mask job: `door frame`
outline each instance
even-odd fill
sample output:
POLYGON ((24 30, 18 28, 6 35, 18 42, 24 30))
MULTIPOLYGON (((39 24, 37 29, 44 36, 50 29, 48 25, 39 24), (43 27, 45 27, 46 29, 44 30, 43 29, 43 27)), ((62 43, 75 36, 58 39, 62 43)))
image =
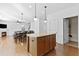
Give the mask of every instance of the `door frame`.
POLYGON ((68 35, 70 34, 68 33, 69 32, 69 27, 68 26, 69 26, 69 19, 65 18, 63 19, 63 44, 65 44, 65 43, 69 42, 69 36, 68 35), (64 29, 64 28, 66 28, 64 29), (67 29, 65 30, 65 29, 67 29), (64 23, 65 23, 65 24, 64 23), (66 25, 66 26, 65 25, 66 25), (66 31, 66 32, 65 32, 66 31), (67 35, 66 35, 67 34, 67 35))
MULTIPOLYGON (((63 44, 64 44, 64 19, 71 18, 71 17, 79 17, 79 16, 70 16, 70 17, 65 17, 65 18, 63 18, 63 44)), ((78 39, 77 38, 78 42, 79 42, 79 37, 78 37, 78 39)), ((78 25, 79 25, 79 20, 78 20, 78 25)), ((79 36, 78 34, 79 34, 79 30, 77 36, 79 36)), ((78 48, 79 48, 79 43, 78 43, 78 48)), ((79 27, 78 28, 79 29, 79 27)), ((79 18, 78 18, 79 19, 79 18)))

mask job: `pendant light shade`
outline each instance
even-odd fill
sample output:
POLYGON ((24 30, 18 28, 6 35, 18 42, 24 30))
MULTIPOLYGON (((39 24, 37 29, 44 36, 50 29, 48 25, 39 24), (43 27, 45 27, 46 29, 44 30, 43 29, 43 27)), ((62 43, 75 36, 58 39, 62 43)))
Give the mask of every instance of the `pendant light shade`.
POLYGON ((47 23, 47 20, 44 20, 44 23, 47 23))
POLYGON ((44 6, 45 10, 45 16, 44 23, 47 23, 47 19, 46 10, 47 6, 44 6))
POLYGON ((36 18, 34 18, 34 21, 39 20, 36 18))
POLYGON ((24 14, 22 12, 19 20, 17 20, 17 24, 25 22, 24 18, 23 17, 24 14))
POLYGON ((21 20, 23 20, 23 13, 21 13, 21 20))

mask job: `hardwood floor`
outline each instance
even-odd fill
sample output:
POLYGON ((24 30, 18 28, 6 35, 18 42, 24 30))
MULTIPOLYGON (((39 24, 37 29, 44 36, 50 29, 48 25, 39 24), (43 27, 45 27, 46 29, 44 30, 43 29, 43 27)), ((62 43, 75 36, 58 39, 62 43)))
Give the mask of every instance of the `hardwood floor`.
POLYGON ((27 48, 26 44, 19 43, 18 41, 17 45, 12 37, 2 37, 4 38, 0 38, 0 56, 28 56, 29 54, 27 53, 27 49, 26 46, 27 48))
POLYGON ((55 50, 50 51, 47 55, 48 56, 78 56, 79 54, 79 49, 71 46, 65 45, 63 45, 57 44, 55 50))
MULTIPOLYGON (((0 38, 0 56, 29 56, 28 52, 27 51, 27 47, 26 49, 27 46, 25 42, 24 44, 18 43, 17 44, 13 41, 15 40, 11 37, 2 37, 4 38, 0 38)), ((67 45, 63 45, 57 44, 55 50, 51 50, 50 52, 45 55, 46 56, 78 56, 79 54, 79 49, 77 48, 72 47, 67 45)))
POLYGON ((78 42, 70 41, 67 43, 65 44, 73 47, 78 47, 78 42))

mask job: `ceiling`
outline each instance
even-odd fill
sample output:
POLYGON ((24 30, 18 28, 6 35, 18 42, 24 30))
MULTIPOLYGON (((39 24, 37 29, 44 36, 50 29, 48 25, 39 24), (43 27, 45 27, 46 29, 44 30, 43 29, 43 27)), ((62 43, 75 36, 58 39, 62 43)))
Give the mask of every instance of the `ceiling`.
MULTIPOLYGON (((0 3, 0 19, 4 20, 15 21, 19 19, 21 19, 21 13, 25 14, 24 15, 23 18, 24 16, 24 20, 28 21, 27 22, 32 20, 35 14, 35 4, 33 3, 0 3)), ((44 9, 45 11, 44 7, 45 5, 48 6, 47 9, 47 15, 49 15, 62 10, 65 9, 78 5, 77 3, 38 3, 36 4, 37 10, 37 17, 40 18, 44 18, 44 9)))

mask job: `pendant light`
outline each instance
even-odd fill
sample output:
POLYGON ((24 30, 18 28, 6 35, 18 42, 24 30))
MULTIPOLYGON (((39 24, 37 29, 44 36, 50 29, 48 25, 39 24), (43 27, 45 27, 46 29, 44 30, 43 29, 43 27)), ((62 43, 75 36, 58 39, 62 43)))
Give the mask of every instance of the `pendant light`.
POLYGON ((37 20, 36 11, 37 13, 36 8, 36 2, 35 5, 35 15, 34 20, 35 22, 37 20))
POLYGON ((21 20, 23 20, 23 13, 21 13, 21 20))
POLYGON ((24 22, 23 18, 23 14, 22 12, 20 17, 21 17, 18 21, 17 19, 17 24, 24 22))
POLYGON ((47 6, 44 6, 45 10, 45 16, 44 23, 47 23, 47 19, 46 10, 47 6))
POLYGON ((20 22, 24 22, 24 20, 23 15, 25 14, 21 13, 21 17, 20 22))

